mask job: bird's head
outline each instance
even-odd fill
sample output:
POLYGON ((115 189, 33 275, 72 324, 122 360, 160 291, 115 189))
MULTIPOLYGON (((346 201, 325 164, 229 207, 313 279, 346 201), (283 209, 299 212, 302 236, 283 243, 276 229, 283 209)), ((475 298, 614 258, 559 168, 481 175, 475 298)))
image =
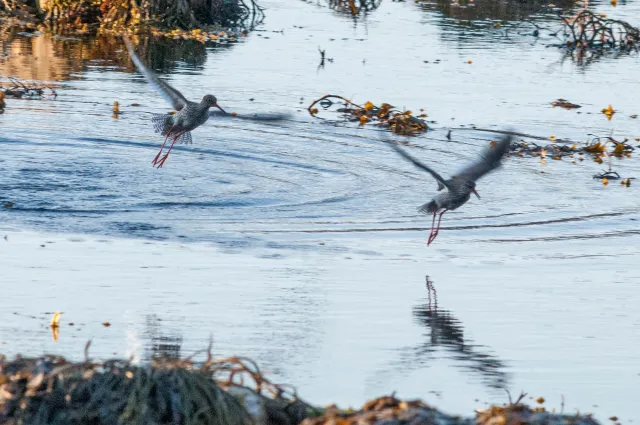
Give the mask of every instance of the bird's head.
POLYGON ((219 109, 223 112, 226 113, 218 104, 217 102, 217 98, 213 95, 205 95, 202 99, 202 104, 210 108, 215 107, 219 109))
POLYGON ((466 189, 474 194, 480 199, 480 197, 478 193, 475 188, 476 184, 475 181, 470 180, 466 180, 468 181, 465 181, 465 185, 466 189))

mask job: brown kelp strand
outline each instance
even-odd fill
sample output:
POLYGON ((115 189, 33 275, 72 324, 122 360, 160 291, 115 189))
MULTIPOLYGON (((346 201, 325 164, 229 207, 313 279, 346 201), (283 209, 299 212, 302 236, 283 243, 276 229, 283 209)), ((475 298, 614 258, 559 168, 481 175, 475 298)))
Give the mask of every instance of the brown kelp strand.
POLYGON ((428 129, 427 123, 424 119, 427 115, 423 113, 417 117, 413 115, 412 111, 401 111, 396 109, 391 105, 387 103, 383 103, 379 106, 374 105, 372 102, 368 101, 362 106, 356 104, 342 96, 329 94, 315 100, 309 105, 308 110, 312 116, 317 117, 319 112, 317 105, 321 106, 324 110, 328 110, 337 105, 335 112, 342 114, 343 118, 364 125, 371 123, 376 125, 390 128, 392 132, 403 135, 411 135, 424 132, 428 129))

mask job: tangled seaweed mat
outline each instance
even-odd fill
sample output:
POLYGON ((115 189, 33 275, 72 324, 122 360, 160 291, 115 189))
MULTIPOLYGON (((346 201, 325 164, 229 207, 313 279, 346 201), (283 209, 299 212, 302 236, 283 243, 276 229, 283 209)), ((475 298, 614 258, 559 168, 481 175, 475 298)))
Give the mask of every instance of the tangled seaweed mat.
POLYGON ((413 116, 411 111, 403 111, 395 110, 393 106, 387 103, 377 106, 370 101, 366 102, 364 106, 360 106, 341 96, 328 94, 314 101, 309 105, 308 110, 311 115, 317 117, 319 110, 314 107, 318 104, 326 110, 330 108, 336 103, 335 100, 339 100, 344 102, 344 107, 338 108, 336 112, 341 113, 347 119, 351 121, 358 121, 362 126, 370 122, 374 122, 378 125, 390 128, 392 132, 403 135, 412 135, 429 130, 426 121, 420 118, 426 118, 426 114, 422 114, 417 117, 413 116))
POLYGON ((405 424, 516 425, 598 425, 589 415, 560 415, 548 412, 543 407, 531 408, 519 402, 522 398, 504 407, 493 407, 476 413, 476 417, 463 419, 442 413, 420 401, 402 401, 390 395, 367 402, 359 411, 341 410, 332 405, 324 409, 312 407, 281 386, 272 383, 263 377, 256 365, 250 360, 236 357, 212 361, 210 353, 208 360, 198 368, 189 360, 156 359, 150 364, 137 366, 125 360, 70 362, 61 357, 17 358, 10 361, 0 354, 0 423, 14 425, 135 424, 280 425, 338 425, 362 424, 395 425, 405 424))

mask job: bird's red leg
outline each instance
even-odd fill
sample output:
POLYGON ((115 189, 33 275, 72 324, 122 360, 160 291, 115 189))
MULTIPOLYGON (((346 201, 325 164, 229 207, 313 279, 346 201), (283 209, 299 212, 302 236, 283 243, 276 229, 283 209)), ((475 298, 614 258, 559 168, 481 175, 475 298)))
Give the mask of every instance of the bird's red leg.
POLYGON ((438 210, 434 211, 433 216, 432 224, 430 233, 428 241, 430 241, 427 243, 430 243, 432 239, 434 231, 435 219, 436 219, 437 211, 438 210))
POLYGON ((183 132, 179 132, 173 137, 172 144, 171 144, 169 149, 167 152, 158 163, 158 167, 156 168, 162 168, 162 167, 164 163, 167 159, 176 141, 182 136, 183 132))
MULTIPOLYGON (((432 241, 433 242, 437 236, 439 232, 440 225, 442 217, 442 215, 448 210, 446 209, 445 209, 440 213, 437 225, 435 229, 435 232, 430 237, 428 243, 428 247, 432 241)), ((434 217, 435 219, 435 214, 434 217)))
POLYGON ((153 158, 152 164, 156 165, 160 156, 168 139, 172 132, 174 128, 173 125, 166 135, 165 139, 158 153, 154 159, 153 158))

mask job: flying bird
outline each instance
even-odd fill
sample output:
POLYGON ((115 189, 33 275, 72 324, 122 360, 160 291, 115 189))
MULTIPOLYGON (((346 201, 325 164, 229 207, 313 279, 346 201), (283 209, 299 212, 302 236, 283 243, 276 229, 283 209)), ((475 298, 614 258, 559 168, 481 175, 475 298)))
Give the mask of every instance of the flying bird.
POLYGON ((123 35, 124 42, 131 58, 138 70, 146 79, 170 104, 176 112, 175 114, 154 114, 151 119, 155 130, 165 136, 164 142, 152 163, 159 168, 163 166, 176 142, 187 144, 192 143, 191 131, 208 121, 210 108, 215 107, 226 113, 218 104, 216 96, 209 94, 204 96, 200 102, 193 102, 186 99, 178 90, 159 78, 143 64, 133 49, 127 36, 123 35), (169 137, 172 137, 172 142, 167 152, 160 158, 169 137))
POLYGON ((480 198, 476 188, 476 181, 488 173, 500 167, 502 158, 509 149, 512 137, 508 135, 496 142, 491 141, 491 145, 482 152, 479 159, 458 173, 447 180, 435 171, 410 155, 394 143, 387 142, 398 154, 418 168, 431 174, 438 183, 438 192, 446 188, 445 192, 439 193, 429 202, 419 207, 418 211, 425 214, 433 214, 431 232, 428 241, 429 246, 438 234, 442 217, 445 212, 457 209, 468 201, 472 193, 480 198), (436 215, 440 211, 437 226, 434 227, 436 215))

